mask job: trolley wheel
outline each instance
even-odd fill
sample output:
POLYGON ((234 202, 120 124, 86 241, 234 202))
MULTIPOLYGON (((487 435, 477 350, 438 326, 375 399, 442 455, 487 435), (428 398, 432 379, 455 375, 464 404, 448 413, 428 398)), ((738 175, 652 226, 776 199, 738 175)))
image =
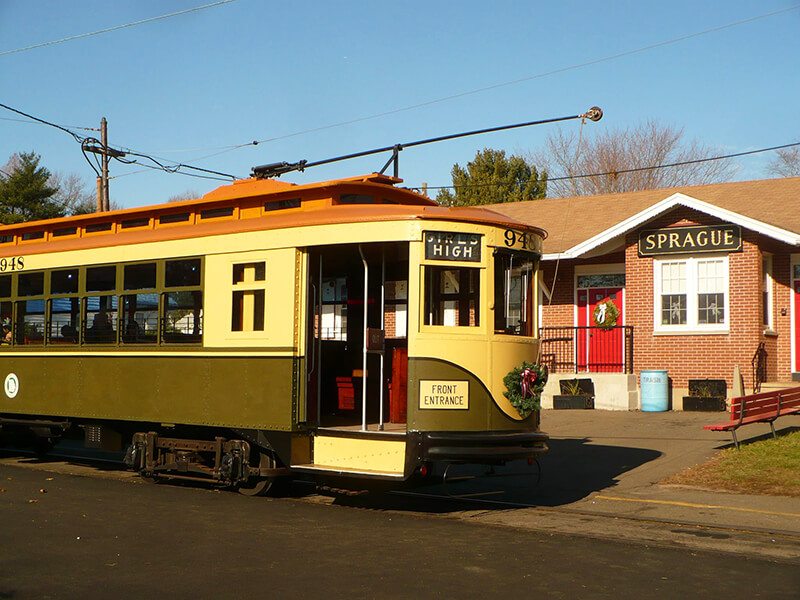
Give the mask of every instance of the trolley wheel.
POLYGON ((267 496, 275 483, 275 477, 259 477, 261 478, 250 477, 247 482, 241 483, 237 486, 237 491, 241 494, 247 496, 267 496))
MULTIPOLYGON (((237 484, 236 488, 239 493, 246 496, 255 496, 278 495, 286 490, 288 483, 287 477, 249 477, 247 481, 237 484)), ((277 460, 271 453, 260 451, 252 447, 250 463, 252 467, 267 468, 275 468, 277 465, 277 460)))

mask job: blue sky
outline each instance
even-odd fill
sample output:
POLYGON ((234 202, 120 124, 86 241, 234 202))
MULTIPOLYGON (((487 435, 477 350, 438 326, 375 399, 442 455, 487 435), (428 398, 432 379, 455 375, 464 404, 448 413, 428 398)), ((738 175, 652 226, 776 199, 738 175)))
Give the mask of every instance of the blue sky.
MULTIPOLYGON (((186 14, 20 52, 10 51, 210 4, 214 0, 0 0, 0 103, 91 136, 77 127, 98 127, 102 116, 109 120, 109 144, 165 159, 245 177, 253 166, 278 161, 317 160, 461 131, 578 114, 597 104, 604 109, 604 120, 586 125, 584 134, 630 126, 651 118, 684 129, 686 136, 727 154, 800 141, 797 107, 800 96, 800 4, 795 0, 672 2, 409 1, 405 2, 239 0, 186 14), (798 8, 716 31, 710 30, 793 7, 798 8), (701 35, 634 53, 630 52, 707 31, 701 35), (229 150, 257 139, 271 141, 229 150)), ((400 156, 400 175, 410 187, 449 185, 451 166, 468 162, 484 146, 519 153, 538 150, 556 125, 543 125, 406 149, 400 156)), ((82 175, 92 190, 95 176, 71 135, 0 109, 0 164, 16 151, 36 151, 49 170, 82 175)), ((201 195, 223 183, 111 162, 111 198, 125 208, 158 203, 190 189, 201 195)), ((302 183, 379 171, 389 155, 377 155, 285 175, 282 179, 302 183)), ((764 178, 769 153, 738 160, 735 180, 764 178)), ((578 129, 578 120, 559 127, 578 129)))

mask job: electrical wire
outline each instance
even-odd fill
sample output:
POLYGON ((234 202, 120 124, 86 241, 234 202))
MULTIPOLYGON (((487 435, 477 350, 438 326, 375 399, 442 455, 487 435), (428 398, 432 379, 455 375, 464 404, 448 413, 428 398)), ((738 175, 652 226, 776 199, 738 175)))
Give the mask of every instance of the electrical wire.
MULTIPOLYGON (((202 160, 218 156, 225 153, 245 147, 254 146, 362 122, 445 102, 456 99, 534 80, 630 56, 742 25, 788 12, 800 9, 800 3, 786 8, 744 19, 708 29, 611 55, 529 76, 455 94, 375 114, 260 140, 233 145, 204 148, 187 149, 183 151, 221 150, 219 152, 199 157, 193 160, 202 160)), ((177 149, 163 152, 179 152, 177 149)))
MULTIPOLYGON (((734 158, 800 146, 800 141, 771 147, 725 155, 677 162, 660 165, 608 171, 596 173, 548 177, 546 181, 558 181, 615 175, 668 168, 734 158)), ((425 186, 429 189, 454 189, 476 188, 498 186, 509 186, 522 185, 528 182, 518 182, 496 182, 443 186, 425 186)))
POLYGON ((85 33, 60 39, 37 44, 12 50, 0 51, 0 56, 12 54, 43 47, 97 35, 135 26, 169 18, 206 9, 238 1, 239 0, 223 0, 213 3, 168 14, 137 21, 92 32, 85 33))
POLYGON ((65 127, 39 118, 4 104, 0 103, 0 107, 20 115, 37 122, 43 124, 59 129, 71 135, 74 139, 80 143, 82 143, 84 139, 76 133, 65 127))
MULTIPOLYGON (((83 137, 66 127, 34 116, 4 104, 0 102, 0 107, 25 117, 38 123, 50 126, 70 134, 81 146, 82 151, 88 163, 99 177, 102 168, 98 154, 104 154, 124 164, 136 164, 148 168, 160 169, 168 173, 176 173, 205 179, 228 180, 235 180, 241 178, 234 175, 181 163, 169 165, 154 157, 144 153, 128 152, 102 145, 102 142, 93 137, 83 137), (138 159, 128 160, 124 159, 125 154, 151 161, 155 167, 142 163, 138 159), (204 174, 186 173, 182 169, 197 171, 204 174), (93 154, 94 164, 88 155, 93 154)), ((87 130, 96 131, 96 129, 82 128, 87 130)))

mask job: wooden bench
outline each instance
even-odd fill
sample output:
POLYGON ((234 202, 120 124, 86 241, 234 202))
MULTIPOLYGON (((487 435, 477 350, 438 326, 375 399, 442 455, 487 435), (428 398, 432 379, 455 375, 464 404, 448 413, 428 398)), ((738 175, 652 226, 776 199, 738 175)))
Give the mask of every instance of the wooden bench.
POLYGON ((779 417, 794 414, 800 414, 800 387, 794 387, 738 397, 731 400, 731 419, 726 422, 705 426, 704 429, 716 431, 731 431, 736 449, 740 447, 735 431, 741 426, 753 423, 769 423, 773 437, 777 437, 773 422, 779 417))

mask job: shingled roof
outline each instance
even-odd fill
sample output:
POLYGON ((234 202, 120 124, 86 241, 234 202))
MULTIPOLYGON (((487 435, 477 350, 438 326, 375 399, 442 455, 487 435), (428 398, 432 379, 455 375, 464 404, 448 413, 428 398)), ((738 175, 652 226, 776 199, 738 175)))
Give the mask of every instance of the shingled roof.
POLYGON ((582 256, 677 206, 687 206, 741 225, 792 245, 800 246, 800 177, 678 187, 614 194, 547 199, 490 205, 492 210, 545 229, 549 234, 544 243, 545 258, 582 256))

